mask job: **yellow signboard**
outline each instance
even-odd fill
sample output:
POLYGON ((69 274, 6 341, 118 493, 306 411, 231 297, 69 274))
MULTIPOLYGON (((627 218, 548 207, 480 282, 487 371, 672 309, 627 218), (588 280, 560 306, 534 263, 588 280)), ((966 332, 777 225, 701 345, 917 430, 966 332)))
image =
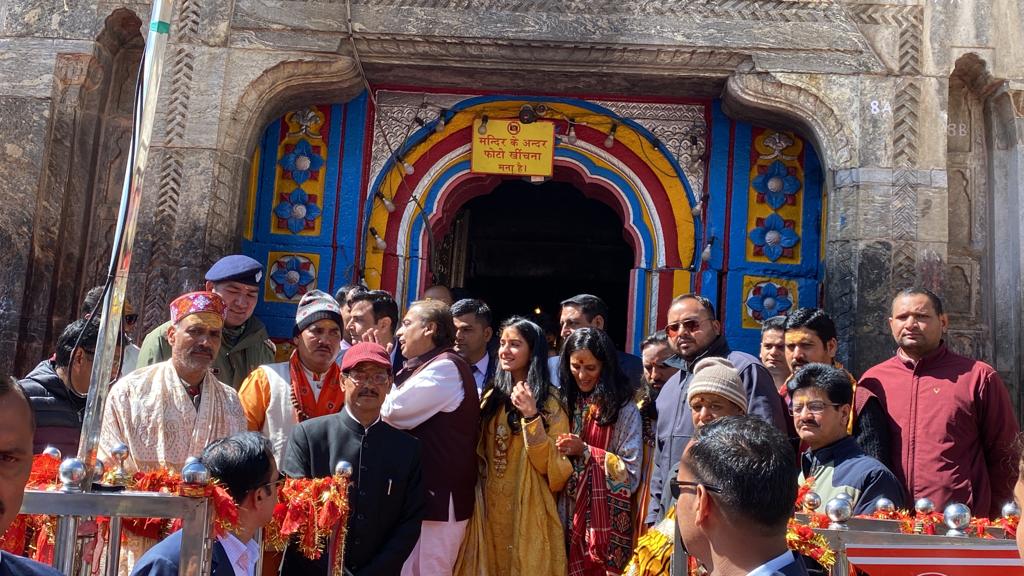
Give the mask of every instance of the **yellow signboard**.
POLYGON ((489 119, 485 122, 480 118, 476 118, 473 125, 472 153, 471 170, 474 173, 527 176, 553 176, 554 143, 554 123, 546 121, 541 121, 525 124, 513 119, 489 119))

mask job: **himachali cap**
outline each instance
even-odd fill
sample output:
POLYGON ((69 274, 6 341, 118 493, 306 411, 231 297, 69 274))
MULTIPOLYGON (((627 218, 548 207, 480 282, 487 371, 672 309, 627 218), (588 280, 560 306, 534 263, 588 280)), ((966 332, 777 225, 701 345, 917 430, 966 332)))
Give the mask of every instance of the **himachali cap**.
POLYGON ((348 349, 345 354, 340 368, 342 372, 347 372, 360 363, 365 362, 369 362, 384 367, 390 373, 392 368, 390 358, 385 348, 379 344, 371 342, 359 342, 348 349))
POLYGON ((225 302, 218 294, 206 291, 185 293, 172 301, 169 307, 170 311, 171 323, 176 324, 182 319, 192 314, 205 313, 211 313, 220 317, 222 321, 226 319, 227 309, 225 302))
POLYGON ((748 407, 748 401, 744 385, 737 371, 731 362, 724 358, 716 357, 708 357, 699 361, 694 367, 693 375, 687 391, 687 405, 696 394, 714 394, 722 397, 740 407, 746 414, 748 407))
POLYGON ((313 290, 303 295, 297 309, 295 329, 296 335, 309 326, 320 320, 327 319, 334 320, 340 329, 344 327, 339 304, 331 295, 319 290, 313 290))
POLYGON ((212 282, 223 282, 232 281, 254 286, 259 286, 263 278, 264 268, 259 262, 245 255, 229 255, 218 260, 208 271, 205 276, 205 280, 212 282))

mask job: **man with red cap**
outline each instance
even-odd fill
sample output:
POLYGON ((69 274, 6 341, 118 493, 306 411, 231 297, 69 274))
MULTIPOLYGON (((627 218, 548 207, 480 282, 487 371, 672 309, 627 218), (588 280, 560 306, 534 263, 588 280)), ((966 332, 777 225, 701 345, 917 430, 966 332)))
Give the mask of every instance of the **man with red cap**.
MULTIPOLYGON (((163 468, 180 471, 188 457, 201 455, 206 447, 214 441, 246 430, 246 421, 236 391, 216 378, 209 370, 219 352, 227 308, 220 295, 205 291, 184 294, 170 303, 170 324, 166 334, 172 350, 169 360, 138 369, 115 383, 109 391, 100 433, 100 458, 107 462, 113 448, 123 443, 130 449, 124 466, 129 472, 157 470, 163 468)), ((122 548, 120 573, 125 574, 142 554, 157 541, 153 539, 129 535, 122 548)))
POLYGON ((283 462, 285 445, 292 430, 298 422, 335 413, 342 409, 344 401, 339 368, 334 360, 340 350, 343 333, 341 309, 337 301, 325 292, 314 290, 303 295, 298 306, 293 334, 294 350, 289 360, 261 366, 252 372, 243 383, 239 391, 239 396, 250 430, 261 432, 271 440, 276 461, 280 467, 283 462))
MULTIPOLYGON (((391 360, 386 350, 377 343, 361 342, 352 346, 345 354, 341 367, 345 402, 344 409, 338 413, 301 422, 292 431, 284 457, 283 472, 293 478, 320 478, 332 475, 340 462, 348 462, 351 473, 348 495, 349 510, 343 559, 345 575, 399 576, 404 563, 419 539, 426 498, 422 478, 419 440, 381 420, 380 411, 386 395, 392 384, 391 360)), ((306 560, 293 546, 286 551, 281 574, 304 576, 328 573, 329 560, 326 553, 317 561, 306 560)))
MULTIPOLYGON (((245 255, 236 254, 222 257, 205 274, 205 290, 218 294, 224 301, 226 310, 224 325, 221 331, 221 345, 211 367, 216 378, 237 390, 245 378, 258 367, 275 361, 275 348, 264 325, 253 313, 257 304, 260 290, 264 277, 264 268, 259 262, 245 255)), ((138 356, 137 367, 143 367, 167 360, 171 357, 171 345, 167 338, 169 325, 165 323, 152 330, 144 339, 138 356)))

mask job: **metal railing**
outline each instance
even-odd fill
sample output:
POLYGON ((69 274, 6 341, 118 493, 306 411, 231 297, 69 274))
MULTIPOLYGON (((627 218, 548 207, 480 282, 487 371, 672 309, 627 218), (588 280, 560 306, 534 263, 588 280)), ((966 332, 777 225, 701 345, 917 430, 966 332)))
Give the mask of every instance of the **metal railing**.
POLYGON ((121 519, 134 517, 171 519, 180 518, 182 522, 182 540, 179 573, 184 576, 205 576, 210 574, 212 509, 208 498, 194 498, 158 493, 125 492, 113 493, 94 492, 88 493, 75 493, 26 490, 20 513, 58 516, 55 538, 54 567, 67 576, 74 576, 88 572, 89 561, 81 556, 82 545, 90 538, 98 538, 98 535, 80 535, 78 528, 82 520, 103 516, 111 518, 104 573, 108 576, 117 576, 120 554, 121 519))

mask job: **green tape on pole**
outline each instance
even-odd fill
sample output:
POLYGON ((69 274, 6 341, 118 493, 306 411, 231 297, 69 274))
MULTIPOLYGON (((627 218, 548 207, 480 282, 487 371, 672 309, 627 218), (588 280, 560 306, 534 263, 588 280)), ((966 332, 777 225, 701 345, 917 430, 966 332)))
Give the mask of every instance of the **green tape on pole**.
POLYGON ((150 30, 159 33, 168 34, 170 27, 169 22, 163 21, 157 21, 152 23, 151 21, 150 30))

